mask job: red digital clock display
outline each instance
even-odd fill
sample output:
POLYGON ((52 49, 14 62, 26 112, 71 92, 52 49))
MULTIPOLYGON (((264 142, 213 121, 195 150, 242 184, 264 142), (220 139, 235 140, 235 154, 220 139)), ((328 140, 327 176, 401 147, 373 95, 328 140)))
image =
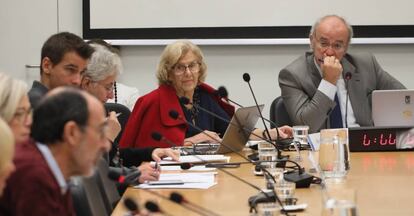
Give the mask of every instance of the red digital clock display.
POLYGON ((387 151, 406 150, 414 147, 414 129, 410 128, 386 128, 364 127, 358 128, 349 128, 349 147, 350 151, 354 152, 363 151, 387 151))

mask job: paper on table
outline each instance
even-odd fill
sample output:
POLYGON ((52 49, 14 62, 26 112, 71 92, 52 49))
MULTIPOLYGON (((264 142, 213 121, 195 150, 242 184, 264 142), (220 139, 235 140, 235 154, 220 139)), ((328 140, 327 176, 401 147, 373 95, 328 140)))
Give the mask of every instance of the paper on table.
MULTIPOLYGON (((189 169, 184 171, 214 171, 217 169, 212 167, 207 168, 204 166, 193 166, 189 169)), ((160 169, 162 169, 162 171, 183 171, 180 166, 164 166, 160 169)))
POLYGON ((167 157, 163 159, 160 163, 161 164, 167 164, 186 163, 193 163, 212 162, 229 162, 230 158, 229 156, 219 155, 196 155, 198 156, 191 155, 188 155, 184 156, 180 156, 179 162, 173 161, 171 157, 167 157))
POLYGON ((216 184, 215 179, 215 174, 217 174, 217 172, 206 172, 202 173, 173 173, 175 174, 167 173, 161 173, 159 181, 174 180, 178 180, 184 182, 184 184, 178 185, 157 185, 141 184, 134 187, 146 189, 165 188, 173 188, 196 189, 207 189, 216 184))

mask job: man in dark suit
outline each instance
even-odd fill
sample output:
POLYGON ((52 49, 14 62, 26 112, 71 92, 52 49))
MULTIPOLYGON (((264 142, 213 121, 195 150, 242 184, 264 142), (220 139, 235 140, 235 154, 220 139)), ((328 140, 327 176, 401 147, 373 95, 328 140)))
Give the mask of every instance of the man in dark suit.
POLYGON ((47 39, 43 45, 41 53, 40 72, 41 77, 40 81, 34 81, 32 87, 29 92, 29 97, 32 107, 35 107, 38 101, 50 90, 60 86, 79 86, 81 81, 81 75, 86 69, 88 61, 94 51, 83 39, 76 35, 68 32, 62 32, 53 35, 47 39))
POLYGON ((98 160, 105 152, 109 151, 110 144, 106 136, 107 123, 103 105, 95 98, 87 93, 73 88, 61 87, 53 90, 44 98, 40 101, 33 114, 32 135, 33 139, 16 147, 15 162, 16 170, 9 179, 4 195, 0 201, 0 215, 13 215, 17 216, 30 215, 36 216, 55 215, 75 215, 68 185, 71 176, 91 176, 98 160))
POLYGON ((353 33, 352 27, 341 17, 334 15, 330 15, 321 18, 313 25, 310 34, 311 51, 306 53, 281 70, 279 74, 279 83, 286 108, 294 125, 310 125, 310 132, 316 132, 325 128, 333 128, 363 126, 372 126, 371 107, 371 95, 373 90, 380 89, 402 89, 406 87, 381 68, 374 56, 370 54, 352 54, 347 52, 353 33), (349 99, 346 98, 349 93, 349 99))

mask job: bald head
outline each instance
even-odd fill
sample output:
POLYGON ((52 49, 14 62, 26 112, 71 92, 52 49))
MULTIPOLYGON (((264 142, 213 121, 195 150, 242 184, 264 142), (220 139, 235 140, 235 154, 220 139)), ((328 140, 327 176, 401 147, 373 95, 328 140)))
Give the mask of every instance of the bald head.
POLYGON ((326 29, 327 28, 333 30, 340 30, 345 32, 341 32, 346 34, 347 40, 346 42, 349 43, 353 36, 353 30, 351 25, 344 18, 337 15, 328 15, 318 19, 313 25, 310 32, 310 36, 315 36, 320 28, 326 29))

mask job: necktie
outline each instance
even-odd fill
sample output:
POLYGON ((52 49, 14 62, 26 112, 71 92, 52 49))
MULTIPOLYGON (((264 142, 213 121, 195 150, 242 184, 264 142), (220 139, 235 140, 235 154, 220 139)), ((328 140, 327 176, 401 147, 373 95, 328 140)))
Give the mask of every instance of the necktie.
POLYGON ((330 118, 330 128, 343 128, 342 118, 340 106, 339 101, 337 94, 335 94, 335 99, 336 105, 332 112, 331 111, 330 118))

